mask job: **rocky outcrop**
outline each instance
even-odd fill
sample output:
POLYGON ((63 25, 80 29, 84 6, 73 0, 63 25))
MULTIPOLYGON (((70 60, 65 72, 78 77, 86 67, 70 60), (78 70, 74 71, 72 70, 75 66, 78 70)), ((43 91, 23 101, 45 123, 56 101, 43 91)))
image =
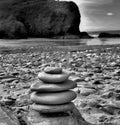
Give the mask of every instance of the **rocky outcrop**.
POLYGON ((120 34, 112 34, 104 32, 102 33, 100 33, 98 37, 99 38, 120 38, 120 34))
POLYGON ((51 38, 55 36, 59 37, 64 36, 78 36, 80 33, 79 29, 80 19, 80 13, 78 8, 76 4, 72 2, 66 2, 50 0, 5 0, 1 0, 0 3, 0 38, 17 38, 36 37, 40 37, 51 38))
POLYGON ((90 39, 95 38, 91 36, 86 32, 81 32, 80 34, 80 38, 83 39, 90 39))

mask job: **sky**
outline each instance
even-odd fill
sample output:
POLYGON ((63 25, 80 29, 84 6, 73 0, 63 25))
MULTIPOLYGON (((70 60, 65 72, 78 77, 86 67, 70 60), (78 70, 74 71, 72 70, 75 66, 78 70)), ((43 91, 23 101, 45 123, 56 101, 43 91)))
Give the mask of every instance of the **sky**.
MULTIPOLYGON (((81 19, 80 30, 83 31, 101 31, 116 30, 120 30, 120 0, 70 0, 73 1, 79 6, 79 9, 81 13, 81 19)), ((68 0, 60 0, 63 1, 70 1, 68 0)))

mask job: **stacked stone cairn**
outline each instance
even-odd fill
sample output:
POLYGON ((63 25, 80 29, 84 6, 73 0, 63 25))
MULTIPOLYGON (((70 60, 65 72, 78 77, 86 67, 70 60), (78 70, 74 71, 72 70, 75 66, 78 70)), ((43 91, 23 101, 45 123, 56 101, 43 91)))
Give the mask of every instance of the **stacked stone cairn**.
POLYGON ((70 74, 63 70, 59 67, 46 67, 42 73, 41 71, 38 75, 39 80, 33 84, 32 83, 31 89, 32 93, 31 95, 31 99, 33 103, 31 106, 31 109, 40 113, 56 113, 72 111, 75 107, 73 102, 71 101, 75 99, 77 95, 76 94, 72 89, 73 89, 77 86, 76 82, 72 82, 74 81, 68 79, 70 75, 70 74))

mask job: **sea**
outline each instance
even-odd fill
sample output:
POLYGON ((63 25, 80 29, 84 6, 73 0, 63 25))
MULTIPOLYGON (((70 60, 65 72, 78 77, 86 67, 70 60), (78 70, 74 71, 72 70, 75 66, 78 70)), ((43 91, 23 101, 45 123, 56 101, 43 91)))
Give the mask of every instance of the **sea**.
POLYGON ((26 39, 18 40, 7 40, 3 39, 5 40, 1 39, 0 42, 0 47, 4 47, 2 46, 6 47, 11 46, 19 47, 26 46, 26 47, 33 46, 40 46, 44 45, 57 46, 82 46, 82 45, 89 46, 104 45, 102 46, 107 45, 117 45, 119 44, 120 46, 120 38, 106 38, 98 39, 100 38, 88 39, 65 39, 67 40, 63 39, 46 39, 42 38, 44 39, 40 38, 41 39, 37 38, 32 39, 34 38, 30 39, 26 39))

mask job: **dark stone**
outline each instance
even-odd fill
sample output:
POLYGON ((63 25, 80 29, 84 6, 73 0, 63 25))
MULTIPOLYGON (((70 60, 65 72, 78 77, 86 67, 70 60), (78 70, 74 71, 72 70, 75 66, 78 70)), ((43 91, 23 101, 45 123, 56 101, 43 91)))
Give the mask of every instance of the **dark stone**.
POLYGON ((113 34, 102 32, 104 33, 100 33, 98 37, 99 38, 120 38, 120 34, 113 34))
POLYGON ((100 81, 98 80, 97 80, 93 82, 93 84, 98 85, 104 84, 100 81))
POLYGON ((79 36, 80 34, 79 28, 80 20, 80 14, 79 10, 77 6, 74 2, 66 2, 50 0, 1 0, 0 3, 0 38, 19 38, 34 37, 38 37, 53 38, 54 36, 58 36, 58 38, 62 36, 79 36))

